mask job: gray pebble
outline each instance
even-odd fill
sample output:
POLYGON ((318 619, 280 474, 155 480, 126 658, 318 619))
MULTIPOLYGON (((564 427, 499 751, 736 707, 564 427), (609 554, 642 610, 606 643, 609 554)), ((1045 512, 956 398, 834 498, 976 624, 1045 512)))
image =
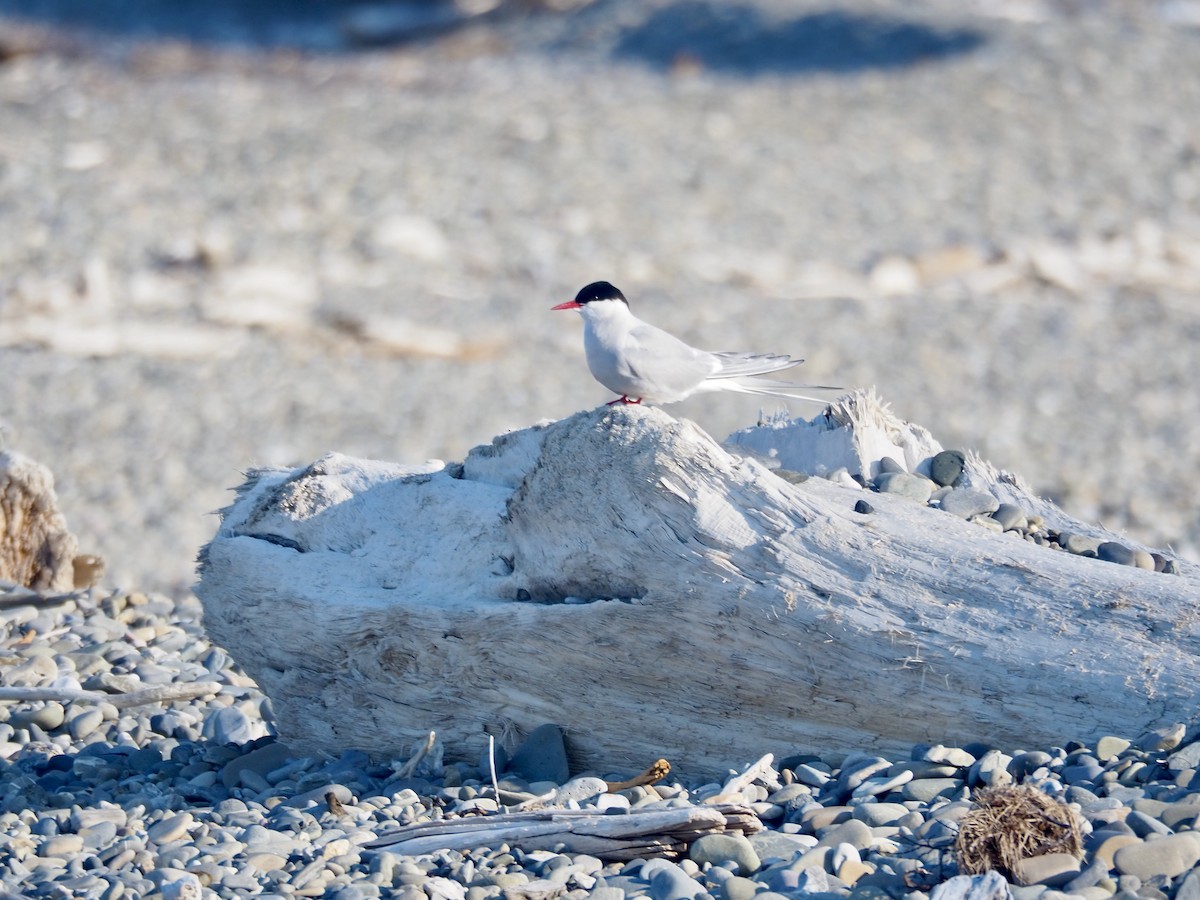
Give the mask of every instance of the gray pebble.
POLYGON ((1134 549, 1115 541, 1107 541, 1099 544, 1096 549, 1096 555, 1098 559, 1115 563, 1122 565, 1137 566, 1137 559, 1134 549))
POLYGON ((901 803, 879 802, 860 803, 854 807, 853 817, 862 821, 870 828, 894 825, 911 812, 908 807, 901 803))
POLYGON ((569 780, 569 767, 561 728, 553 724, 546 724, 534 729, 512 756, 508 769, 530 782, 546 781, 560 786, 569 780))
POLYGON ((80 741, 94 733, 103 723, 104 715, 102 711, 93 707, 82 707, 72 712, 67 722, 68 732, 74 740, 80 741))
POLYGON ((44 842, 39 849, 38 853, 39 857, 73 857, 82 852, 84 845, 83 838, 76 834, 63 834, 51 838, 44 842))
POLYGON ((726 879, 722 882, 719 895, 722 900, 750 900, 754 897, 760 886, 759 882, 745 877, 735 876, 726 879))
POLYGON ((694 898, 706 892, 704 886, 689 875, 678 865, 659 858, 648 860, 641 868, 640 877, 650 883, 650 895, 656 900, 683 900, 683 898, 694 898))
MULTIPOLYGON (((1096 744, 1096 756, 1102 760, 1115 759, 1131 746, 1131 741, 1125 738, 1109 735, 1100 738, 1096 744)), ((1198 757, 1196 762, 1200 764, 1200 742, 1198 742, 1197 751, 1198 757)))
POLYGON ((902 796, 908 800, 913 800, 923 803, 928 803, 940 796, 948 796, 963 787, 963 782, 954 778, 927 778, 910 780, 902 789, 902 796))
POLYGON ((1095 557, 1101 540, 1085 535, 1072 533, 1059 535, 1059 544, 1070 553, 1077 555, 1095 557))
POLYGON ((1018 505, 1002 502, 992 514, 992 518, 997 521, 1005 531, 1024 529, 1027 522, 1024 511, 1018 505))
POLYGON ((237 785, 243 772, 251 772, 263 778, 263 785, 267 781, 266 776, 286 763, 293 755, 290 747, 280 742, 271 742, 255 749, 225 764, 221 771, 221 780, 226 787, 233 787, 237 785))
POLYGON ((1145 838, 1152 834, 1167 835, 1172 833, 1172 829, 1158 819, 1139 811, 1135 809, 1129 812, 1125 820, 1125 824, 1132 829, 1134 833, 1140 837, 1145 838))
POLYGON ((194 822, 193 816, 187 812, 182 812, 158 821, 147 829, 147 836, 156 844, 168 843, 182 839, 194 822))
POLYGON ((768 802, 781 805, 797 801, 806 802, 812 800, 812 791, 809 786, 800 782, 793 782, 784 786, 768 796, 768 802))
POLYGON ((818 847, 835 847, 839 844, 844 843, 848 844, 859 850, 864 850, 870 847, 874 839, 871 829, 862 821, 855 819, 851 819, 823 830, 819 837, 818 847))
POLYGON ((887 493, 896 494, 923 503, 927 502, 933 489, 933 483, 923 477, 900 472, 888 472, 880 475, 875 481, 875 486, 880 493, 887 493))
POLYGON ((989 514, 998 508, 999 502, 992 494, 982 491, 957 488, 944 495, 940 503, 940 508, 944 511, 965 519, 978 515, 989 514))
POLYGON ((939 486, 952 486, 962 474, 965 464, 965 456, 960 450, 943 450, 932 458, 930 462, 930 477, 939 486))
POLYGON ((45 732, 53 731, 63 724, 65 717, 65 710, 61 703, 54 701, 45 701, 30 709, 13 711, 9 721, 15 728, 27 728, 35 726, 45 732))
POLYGON ((866 515, 874 512, 874 508, 865 500, 860 499, 855 503, 854 511, 857 513, 866 515))
POLYGON ((201 733, 204 739, 211 741, 218 745, 232 744, 241 745, 252 741, 258 737, 259 733, 247 715, 237 707, 232 706, 214 710, 205 719, 201 733))
POLYGON ((689 858, 700 865, 707 863, 715 865, 730 862, 736 866, 736 871, 742 875, 750 875, 757 871, 761 865, 760 858, 747 838, 737 831, 725 834, 703 835, 693 843, 689 849, 689 858))

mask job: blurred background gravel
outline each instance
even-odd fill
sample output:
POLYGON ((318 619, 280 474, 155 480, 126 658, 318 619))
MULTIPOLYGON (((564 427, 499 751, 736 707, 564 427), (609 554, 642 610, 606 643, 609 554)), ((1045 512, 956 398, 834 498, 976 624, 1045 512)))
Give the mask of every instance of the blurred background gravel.
MULTIPOLYGON (((1200 559, 1200 394, 1200 2, 859 0, 834 4, 794 0, 602 0, 581 4, 508 3, 482 16, 431 4, 0 1, 0 423, 6 443, 53 468, 63 510, 85 549, 108 557, 108 583, 181 594, 191 585, 194 555, 247 466, 304 464, 327 450, 399 461, 457 458, 498 433, 610 400, 585 370, 578 317, 548 311, 590 280, 609 279, 625 290, 638 314, 699 346, 802 354, 802 380, 877 388, 901 416, 926 426, 946 445, 977 449, 1080 517, 1100 520, 1136 540, 1200 559)), ((751 397, 696 398, 671 408, 720 438, 760 415, 751 397)), ((793 403, 792 415, 814 416, 820 408, 793 403)))

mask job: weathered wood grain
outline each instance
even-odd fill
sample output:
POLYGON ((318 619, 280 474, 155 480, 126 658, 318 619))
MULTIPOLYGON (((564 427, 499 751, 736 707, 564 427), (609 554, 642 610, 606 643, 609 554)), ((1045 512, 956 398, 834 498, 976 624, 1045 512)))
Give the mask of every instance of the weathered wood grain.
MULTIPOLYGON (((432 729, 445 741, 448 757, 478 760, 490 732, 509 740, 547 721, 563 725, 575 769, 639 770, 648 758, 666 757, 682 772, 715 772, 767 752, 905 751, 915 742, 987 741, 1009 747, 1046 745, 1110 733, 1134 735, 1167 721, 1186 721, 1200 703, 1200 577, 1185 563, 1182 575, 1164 575, 1042 548, 891 495, 867 494, 875 512, 853 512, 863 493, 816 477, 796 485, 729 453, 696 426, 653 408, 613 407, 499 437, 457 466, 413 474, 413 469, 332 455, 300 470, 253 474, 203 554, 198 588, 212 638, 228 649, 272 698, 281 734, 296 747, 336 751, 349 746, 401 757, 432 729)), ((1073 523, 1062 512, 975 460, 975 482, 1056 519, 1060 527, 1073 523)), ((894 446, 899 424, 861 398, 844 427, 882 430, 894 446)), ((882 438, 863 433, 856 447, 882 438)))

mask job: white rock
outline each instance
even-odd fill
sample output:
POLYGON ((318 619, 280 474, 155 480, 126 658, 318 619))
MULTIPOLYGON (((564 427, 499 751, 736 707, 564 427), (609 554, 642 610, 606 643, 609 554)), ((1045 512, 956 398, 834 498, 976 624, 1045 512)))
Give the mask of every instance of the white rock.
POLYGON ((1077 256, 1070 247, 1047 242, 1035 244, 1028 249, 1029 258, 1034 273, 1044 281, 1072 293, 1079 293, 1087 286, 1087 279, 1077 256))
POLYGON ((921 284, 920 275, 915 265, 908 259, 897 256, 888 256, 876 263, 869 273, 868 280, 871 289, 877 294, 884 297, 906 296, 917 293, 921 284))
POLYGON ((439 262, 448 258, 451 251, 450 243, 439 226, 429 218, 415 214, 394 213, 387 216, 375 225, 371 238, 376 247, 383 251, 400 253, 412 258, 429 262, 439 262))

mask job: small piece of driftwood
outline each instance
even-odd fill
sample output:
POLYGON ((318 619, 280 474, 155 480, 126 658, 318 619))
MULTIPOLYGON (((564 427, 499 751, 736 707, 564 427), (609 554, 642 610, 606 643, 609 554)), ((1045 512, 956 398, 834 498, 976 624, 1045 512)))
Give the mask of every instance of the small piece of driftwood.
POLYGON ((180 700, 189 700, 218 693, 223 685, 216 682, 197 682, 193 683, 172 683, 124 693, 113 693, 75 689, 40 687, 0 687, 0 701, 55 701, 63 703, 79 702, 86 703, 108 703, 120 709, 180 700))
POLYGON ((656 856, 673 858, 686 852, 687 847, 702 835, 732 831, 748 834, 762 830, 762 824, 750 809, 740 805, 724 805, 629 811, 623 814, 607 814, 586 810, 558 809, 441 819, 412 825, 383 835, 364 846, 368 849, 386 849, 399 854, 414 855, 452 849, 459 850, 505 843, 525 851, 542 850, 589 854, 605 860, 626 860, 656 856))
POLYGON ((24 455, 9 451, 0 451, 0 578, 40 591, 66 591, 75 586, 74 561, 78 551, 77 540, 68 529, 58 507, 52 474, 49 469, 24 455))

